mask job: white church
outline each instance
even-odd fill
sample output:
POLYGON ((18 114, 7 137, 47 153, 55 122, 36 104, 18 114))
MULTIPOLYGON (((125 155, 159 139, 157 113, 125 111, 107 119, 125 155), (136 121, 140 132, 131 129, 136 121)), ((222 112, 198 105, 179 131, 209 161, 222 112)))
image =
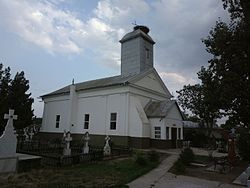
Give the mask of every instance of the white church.
POLYGON ((81 139, 84 133, 88 132, 90 135, 90 145, 96 145, 103 146, 105 136, 109 135, 114 145, 121 145, 136 148, 175 148, 180 144, 183 138, 183 116, 175 100, 171 100, 172 96, 157 72, 154 68, 153 63, 153 46, 155 43, 152 38, 148 35, 149 29, 145 26, 135 26, 133 31, 127 34, 120 40, 121 46, 121 75, 94 80, 69 85, 53 92, 40 96, 44 102, 43 120, 40 135, 44 139, 62 138, 64 130, 70 131, 74 140, 81 139))

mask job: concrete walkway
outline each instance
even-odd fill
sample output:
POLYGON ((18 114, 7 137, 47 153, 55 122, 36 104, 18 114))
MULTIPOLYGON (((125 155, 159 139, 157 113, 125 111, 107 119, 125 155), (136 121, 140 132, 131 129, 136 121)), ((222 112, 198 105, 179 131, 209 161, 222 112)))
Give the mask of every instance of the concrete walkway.
MULTIPOLYGON (((131 188, 185 188, 213 188, 217 187, 222 188, 243 188, 240 186, 238 186, 230 184, 226 184, 216 181, 211 181, 193 177, 185 176, 179 175, 181 176, 177 176, 173 174, 168 172, 168 171, 179 157, 180 149, 174 149, 170 150, 164 150, 160 151, 162 152, 170 154, 170 156, 164 160, 163 160, 159 166, 148 173, 142 176, 127 185, 131 188)), ((207 152, 203 150, 199 150, 195 149, 193 153, 203 155, 208 155, 208 153, 207 152)), ((216 152, 214 155, 217 156, 216 152)))
POLYGON ((172 166, 174 162, 178 159, 178 155, 172 155, 163 160, 162 162, 159 166, 148 173, 140 177, 127 185, 130 187, 133 188, 145 188, 152 187, 162 178, 168 173, 168 171, 172 166))

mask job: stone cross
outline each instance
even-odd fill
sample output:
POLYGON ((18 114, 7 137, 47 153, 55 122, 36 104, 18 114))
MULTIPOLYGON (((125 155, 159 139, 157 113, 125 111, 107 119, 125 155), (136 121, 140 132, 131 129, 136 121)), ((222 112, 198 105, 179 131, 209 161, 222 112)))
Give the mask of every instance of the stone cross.
POLYGON ((110 156, 111 154, 111 149, 109 145, 110 136, 109 138, 108 134, 105 139, 106 141, 105 145, 103 151, 104 149, 104 156, 110 156))
POLYGON ((30 134, 29 132, 30 138, 30 140, 31 142, 34 135, 34 132, 32 127, 30 134))
POLYGON ((70 142, 72 141, 72 137, 70 136, 70 132, 69 130, 66 134, 66 137, 64 138, 65 142, 65 145, 63 153, 65 156, 70 156, 71 155, 70 142))
POLYGON ((3 134, 0 138, 0 157, 7 157, 14 156, 16 155, 16 151, 17 139, 14 131, 13 120, 15 120, 17 119, 17 115, 14 115, 14 110, 10 109, 9 112, 9 114, 4 114, 4 119, 8 119, 7 126, 6 124, 5 130, 3 134))
POLYGON ((84 136, 84 143, 83 152, 84 154, 88 154, 89 152, 89 147, 88 143, 90 139, 89 134, 87 131, 84 136))
POLYGON ((11 121, 13 127, 13 120, 17 120, 17 117, 19 116, 15 115, 14 114, 14 110, 10 109, 9 112, 9 114, 4 114, 4 119, 9 119, 7 120, 11 121))

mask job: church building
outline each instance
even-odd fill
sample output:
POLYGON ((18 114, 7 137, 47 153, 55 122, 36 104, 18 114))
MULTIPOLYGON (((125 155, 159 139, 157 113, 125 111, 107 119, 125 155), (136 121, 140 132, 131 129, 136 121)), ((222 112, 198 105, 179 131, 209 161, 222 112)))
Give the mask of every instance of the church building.
POLYGON ((64 130, 70 131, 74 140, 81 139, 84 133, 88 132, 90 135, 90 145, 96 145, 103 146, 105 136, 109 135, 114 145, 122 145, 137 148, 176 148, 183 138, 183 117, 176 101, 171 100, 172 96, 157 72, 154 68, 153 57, 153 47, 155 43, 149 35, 149 29, 145 26, 135 26, 133 31, 128 33, 120 40, 121 46, 121 75, 83 82, 69 85, 53 92, 40 96, 44 102, 43 120, 40 134, 44 139, 62 138, 64 130))

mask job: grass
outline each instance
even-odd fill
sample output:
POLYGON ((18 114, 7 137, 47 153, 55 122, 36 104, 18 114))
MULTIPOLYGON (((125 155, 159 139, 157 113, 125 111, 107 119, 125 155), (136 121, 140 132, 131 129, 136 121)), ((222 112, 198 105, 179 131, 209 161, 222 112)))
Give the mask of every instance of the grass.
POLYGON ((24 188, 41 188, 39 187, 58 188, 87 187, 126 187, 125 185, 140 176, 148 172, 159 164, 159 162, 152 162, 148 161, 145 165, 138 165, 132 157, 127 159, 121 159, 110 161, 102 161, 97 163, 87 164, 81 164, 69 167, 57 168, 46 168, 38 170, 33 170, 29 172, 6 176, 7 177, 0 177, 0 184, 2 188, 13 187, 24 188))
POLYGON ((211 162, 211 160, 208 156, 196 155, 195 154, 194 162, 198 163, 207 164, 210 162, 211 162))

